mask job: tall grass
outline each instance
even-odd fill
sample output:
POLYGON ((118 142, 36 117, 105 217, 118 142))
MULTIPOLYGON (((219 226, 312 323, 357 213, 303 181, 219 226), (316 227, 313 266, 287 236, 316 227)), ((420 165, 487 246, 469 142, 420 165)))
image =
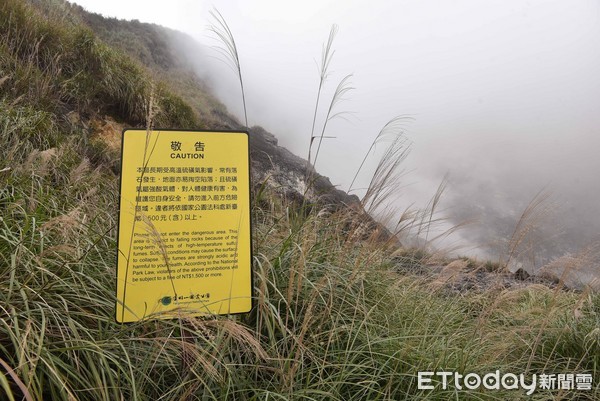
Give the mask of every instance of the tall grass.
MULTIPOLYGON (((325 116, 325 120, 324 120, 320 135, 317 137, 314 136, 314 131, 311 137, 311 145, 314 140, 318 138, 318 143, 313 162, 313 167, 316 167, 317 160, 319 155, 323 139, 328 138, 336 138, 334 137, 327 137, 325 134, 329 122, 337 118, 342 118, 349 112, 343 111, 336 111, 335 109, 337 104, 344 100, 344 96, 354 88, 350 86, 350 79, 353 75, 347 75, 340 80, 334 92, 325 116)), ((310 154, 308 161, 310 164, 310 154)), ((313 123, 313 131, 314 129, 314 121, 313 123)))
MULTIPOLYGON (((405 136, 407 123, 413 120, 411 116, 399 115, 387 122, 374 139, 369 147, 350 184, 348 190, 349 194, 354 189, 353 187, 368 158, 375 149, 377 144, 392 140, 392 145, 389 145, 390 147, 395 146, 394 142, 397 138, 405 136)), ((406 145, 406 141, 401 144, 406 145)), ((391 151, 393 155, 395 152, 391 151)), ((380 159, 384 160, 385 158, 380 159)))
POLYGON ((515 260, 521 260, 528 256, 531 266, 535 268, 535 259, 533 246, 530 240, 533 232, 539 225, 543 219, 547 217, 553 208, 549 203, 550 193, 545 190, 540 190, 533 198, 525 208, 517 222, 508 242, 506 253, 506 259, 504 263, 507 268, 515 260))
POLYGON ((313 143, 316 138, 315 133, 316 122, 319 109, 320 100, 325 83, 329 75, 329 67, 335 51, 332 48, 334 40, 338 30, 338 26, 334 24, 331 28, 327 42, 323 46, 321 58, 321 62, 319 68, 319 83, 316 97, 314 113, 313 115, 311 132, 309 140, 309 145, 307 161, 309 167, 311 162, 312 147, 313 143))
MULTIPOLYGON (((42 15, 38 9, 23 0, 7 0, 0 3, 0 76, 0 98, 15 105, 22 103, 41 111, 62 114, 72 110, 84 115, 95 114, 110 114, 133 125, 139 125, 145 122, 144 102, 151 93, 153 80, 136 62, 98 40, 90 30, 84 27, 42 15)), ((155 120, 161 125, 176 125, 191 129, 199 124, 191 107, 159 83, 159 100, 161 111, 155 120)))
MULTIPOLYGON (((114 222, 104 210, 117 200, 110 190, 104 206, 96 200, 85 205, 105 213, 98 217, 87 211, 94 224, 80 225, 82 218, 61 218, 74 207, 63 200, 60 211, 49 206, 55 204, 48 198, 46 208, 55 218, 14 207, 6 226, 19 217, 25 224, 22 229, 10 225, 2 230, 2 255, 7 258, 2 281, 1 359, 10 367, 34 399, 216 399, 250 400, 271 397, 282 399, 395 399, 414 398, 445 399, 456 390, 426 392, 416 389, 416 371, 437 369, 484 372, 496 369, 521 372, 531 357, 531 371, 544 369, 548 364, 556 369, 596 372, 593 349, 598 345, 590 334, 599 320, 598 300, 590 295, 554 293, 542 288, 458 297, 431 290, 419 278, 397 276, 389 271, 392 261, 374 244, 358 240, 347 232, 352 216, 341 212, 324 220, 316 209, 299 224, 288 207, 266 190, 275 210, 261 210, 266 219, 256 222, 257 249, 255 256, 257 309, 245 317, 207 319, 182 317, 182 321, 145 321, 129 326, 119 326, 112 320, 114 296, 114 260, 106 255, 114 253, 115 243, 98 229, 114 222), (531 350, 528 345, 541 333, 538 350, 531 350), (573 307, 581 307, 577 318, 572 314, 573 307)), ((458 392, 461 397, 503 399, 516 397, 516 392, 503 392, 490 394, 458 392)), ((18 383, 7 370, 1 372, 9 383, 18 383)), ((11 205, 29 194, 16 191, 11 205)), ((9 391, 18 399, 22 393, 17 384, 9 391)), ((38 182, 41 192, 49 182, 38 182)))
POLYGON ((209 31, 213 33, 220 44, 214 47, 218 51, 221 56, 221 58, 236 74, 240 85, 244 115, 245 128, 249 129, 246 105, 246 100, 242 74, 240 58, 234 36, 225 19, 217 9, 212 9, 210 14, 214 22, 213 24, 209 25, 209 31))

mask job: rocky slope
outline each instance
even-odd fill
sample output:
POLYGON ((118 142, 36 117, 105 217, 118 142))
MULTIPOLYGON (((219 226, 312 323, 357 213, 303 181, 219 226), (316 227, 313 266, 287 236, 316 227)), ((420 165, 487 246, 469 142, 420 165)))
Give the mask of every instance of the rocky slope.
MULTIPOLYGON (((207 52, 193 39, 185 34, 153 24, 107 18, 84 10, 80 6, 64 3, 64 11, 74 20, 89 27, 102 40, 109 45, 119 49, 147 68, 193 108, 200 124, 192 128, 218 130, 244 130, 245 128, 210 91, 209 85, 197 75, 199 58, 207 52), (189 58, 190 53, 196 55, 194 59, 189 58)), ((327 177, 320 175, 305 160, 279 145, 276 136, 259 126, 249 127, 252 177, 254 187, 258 188, 264 185, 274 191, 282 197, 299 205, 308 206, 316 203, 330 211, 351 207, 365 234, 374 232, 383 240, 398 243, 389 232, 363 211, 359 198, 336 188, 327 177)), ((118 150, 120 130, 130 126, 130 122, 124 121, 116 122, 110 116, 94 116, 91 126, 92 137, 104 139, 111 138, 108 142, 116 154, 118 150)), ((155 128, 191 128, 162 125, 155 128)))

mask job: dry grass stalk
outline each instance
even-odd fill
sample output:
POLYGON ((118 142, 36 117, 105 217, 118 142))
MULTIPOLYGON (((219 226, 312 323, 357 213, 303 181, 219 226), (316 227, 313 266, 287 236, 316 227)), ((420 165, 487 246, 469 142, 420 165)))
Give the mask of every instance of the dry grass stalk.
POLYGON ((307 161, 307 176, 310 169, 311 163, 312 146, 315 138, 315 129, 320 100, 320 99, 324 85, 329 75, 329 66, 335 52, 332 48, 333 42, 338 31, 338 26, 334 24, 330 30, 329 37, 327 43, 323 45, 321 60, 321 63, 319 67, 319 84, 316 99, 311 131, 307 161))
POLYGON ((506 259, 504 263, 506 269, 513 260, 518 259, 526 253, 533 251, 533 245, 531 242, 523 249, 523 244, 529 239, 531 234, 544 218, 550 214, 552 207, 548 203, 551 194, 545 190, 540 190, 529 203, 521 215, 509 240, 506 259))
POLYGON ((209 26, 209 30, 222 45, 214 47, 222 57, 221 60, 225 62, 236 74, 240 84, 244 114, 245 128, 249 129, 247 114, 245 93, 242 76, 240 59, 234 36, 225 19, 218 10, 214 9, 209 12, 214 21, 214 23, 209 26))

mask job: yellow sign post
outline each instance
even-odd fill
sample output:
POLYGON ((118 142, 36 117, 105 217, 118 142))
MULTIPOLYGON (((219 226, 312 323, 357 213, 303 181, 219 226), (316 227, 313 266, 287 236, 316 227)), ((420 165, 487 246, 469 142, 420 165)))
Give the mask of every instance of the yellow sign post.
POLYGON ((194 315, 243 313, 250 311, 252 304, 252 293, 249 148, 247 132, 226 132, 155 130, 127 130, 123 132, 118 241, 116 320, 121 323, 137 321, 148 317, 173 318, 185 313, 194 315))

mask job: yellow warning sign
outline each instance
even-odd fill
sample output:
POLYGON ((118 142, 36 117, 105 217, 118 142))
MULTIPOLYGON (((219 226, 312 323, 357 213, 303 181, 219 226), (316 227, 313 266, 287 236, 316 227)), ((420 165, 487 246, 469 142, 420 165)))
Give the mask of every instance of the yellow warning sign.
POLYGON ((173 318, 182 314, 228 314, 248 312, 252 306, 251 235, 250 218, 249 157, 248 134, 244 132, 210 132, 155 130, 126 130, 123 134, 118 241, 116 321, 121 322, 134 322, 148 317, 173 318))

